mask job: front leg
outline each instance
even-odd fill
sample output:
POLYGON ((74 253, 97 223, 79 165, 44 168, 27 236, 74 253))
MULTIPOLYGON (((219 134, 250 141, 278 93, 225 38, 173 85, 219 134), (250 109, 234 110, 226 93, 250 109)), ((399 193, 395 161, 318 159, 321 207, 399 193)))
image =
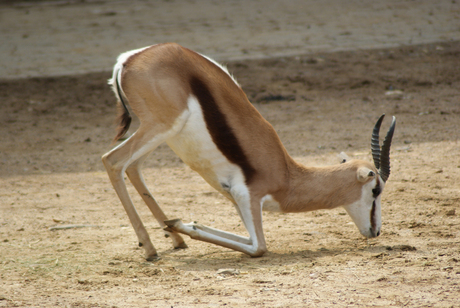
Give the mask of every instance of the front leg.
POLYGON ((165 231, 173 231, 188 235, 193 239, 208 242, 242 252, 254 257, 262 256, 267 250, 262 227, 262 215, 260 201, 255 200, 251 202, 249 195, 244 193, 247 189, 241 193, 232 189, 232 193, 241 218, 250 236, 249 238, 241 236, 231 233, 194 223, 185 224, 179 219, 165 221, 166 226, 165 231))
POLYGON ((179 232, 183 234, 189 235, 192 239, 199 239, 199 234, 198 230, 208 233, 212 235, 230 240, 248 245, 252 244, 250 238, 237 235, 232 233, 217 229, 209 227, 193 222, 185 224, 179 219, 164 221, 167 226, 164 230, 169 232, 174 231, 179 232))

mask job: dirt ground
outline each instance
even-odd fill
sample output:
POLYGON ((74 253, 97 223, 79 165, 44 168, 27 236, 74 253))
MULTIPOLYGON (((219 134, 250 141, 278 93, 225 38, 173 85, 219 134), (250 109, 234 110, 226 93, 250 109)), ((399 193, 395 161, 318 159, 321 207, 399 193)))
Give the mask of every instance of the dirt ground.
MULTIPOLYGON (((0 81, 0 244, 0 307, 327 307, 336 306, 389 307, 460 307, 460 102, 460 41, 441 42, 392 48, 309 53, 304 55, 227 62, 229 68, 259 111, 274 125, 289 153, 299 161, 309 165, 327 165, 338 163, 337 153, 344 151, 351 157, 370 160, 370 134, 376 120, 383 112, 398 119, 391 154, 392 173, 383 193, 382 206, 382 236, 368 241, 362 237, 343 209, 296 214, 264 213, 264 226, 269 252, 258 259, 220 247, 187 239, 188 250, 175 250, 131 186, 131 195, 161 257, 158 262, 146 262, 133 230, 100 162, 100 156, 110 149, 114 134, 115 100, 106 83, 110 71, 55 77, 40 77, 25 79, 4 79, 0 81)), ((160 146, 146 163, 144 175, 153 194, 169 217, 198 222, 241 234, 245 233, 238 216, 231 205, 177 158, 167 146, 160 146)), ((381 130, 388 129, 388 119, 381 130)))

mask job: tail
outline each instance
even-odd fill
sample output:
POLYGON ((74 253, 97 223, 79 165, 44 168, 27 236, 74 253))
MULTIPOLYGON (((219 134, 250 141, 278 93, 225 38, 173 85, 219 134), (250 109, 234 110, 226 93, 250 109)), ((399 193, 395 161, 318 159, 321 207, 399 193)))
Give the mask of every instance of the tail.
POLYGON ((119 70, 115 69, 111 83, 114 87, 114 91, 121 105, 119 109, 119 114, 117 118, 118 127, 117 128, 117 134, 114 139, 113 142, 117 141, 125 135, 129 128, 131 123, 132 119, 124 99, 123 98, 124 96, 120 86, 119 77, 121 72, 121 68, 117 69, 119 70), (114 85, 115 82, 115 87, 114 85))

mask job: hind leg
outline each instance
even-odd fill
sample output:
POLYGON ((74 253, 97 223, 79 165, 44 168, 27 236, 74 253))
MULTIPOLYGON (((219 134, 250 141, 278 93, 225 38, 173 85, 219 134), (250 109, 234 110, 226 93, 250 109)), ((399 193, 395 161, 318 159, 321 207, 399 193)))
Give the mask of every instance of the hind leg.
POLYGON ((158 257, 157 252, 137 212, 129 195, 124 178, 125 171, 134 163, 151 152, 162 143, 166 140, 164 133, 158 133, 153 129, 143 129, 142 124, 138 131, 127 140, 109 152, 102 156, 102 160, 106 169, 113 186, 125 210, 135 231, 139 241, 139 246, 144 247, 147 260, 153 260, 158 257))
MULTIPOLYGON (((142 162, 147 158, 148 154, 146 155, 130 165, 127 169, 126 172, 131 182, 138 192, 154 216, 162 228, 166 227, 164 221, 168 220, 168 219, 146 186, 141 170, 142 162)), ((165 237, 171 237, 173 244, 174 248, 178 249, 181 248, 187 248, 186 244, 180 235, 176 232, 171 232, 165 231, 165 237)))

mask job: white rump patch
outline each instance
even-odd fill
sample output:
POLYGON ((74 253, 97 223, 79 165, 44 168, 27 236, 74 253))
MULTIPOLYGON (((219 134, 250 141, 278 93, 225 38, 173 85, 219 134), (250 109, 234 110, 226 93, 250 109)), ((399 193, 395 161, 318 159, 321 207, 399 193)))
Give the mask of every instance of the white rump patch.
MULTIPOLYGON (((123 69, 123 64, 132 56, 143 51, 144 50, 151 47, 151 46, 141 48, 137 49, 128 51, 123 53, 118 56, 116 64, 114 65, 112 77, 108 80, 108 84, 111 85, 113 90, 118 97, 119 99, 122 94, 124 95, 124 93, 118 93, 118 91, 115 80, 118 80, 118 82, 121 86, 120 78, 121 74, 122 67, 123 69)), ((121 91, 123 92, 123 91, 120 86, 121 91)))

